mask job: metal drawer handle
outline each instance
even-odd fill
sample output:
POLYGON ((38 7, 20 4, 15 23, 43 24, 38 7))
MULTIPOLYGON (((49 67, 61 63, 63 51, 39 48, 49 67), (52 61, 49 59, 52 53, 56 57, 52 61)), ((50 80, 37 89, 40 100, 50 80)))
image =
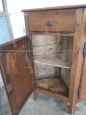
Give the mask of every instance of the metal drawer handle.
POLYGON ((52 21, 48 21, 46 25, 50 27, 51 26, 53 25, 52 21))

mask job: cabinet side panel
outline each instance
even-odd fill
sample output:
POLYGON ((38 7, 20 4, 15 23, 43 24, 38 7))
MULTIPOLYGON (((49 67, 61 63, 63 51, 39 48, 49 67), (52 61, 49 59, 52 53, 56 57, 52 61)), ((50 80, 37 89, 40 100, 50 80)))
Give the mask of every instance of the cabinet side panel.
POLYGON ((82 67, 83 57, 83 53, 84 39, 84 35, 83 37, 84 33, 84 23, 83 21, 84 17, 83 19, 84 15, 84 9, 77 9, 76 12, 76 31, 74 35, 73 46, 73 51, 72 60, 71 75, 70 90, 69 96, 70 100, 70 104, 71 104, 70 108, 70 112, 72 113, 75 112, 77 100, 78 100, 78 90, 80 82, 81 73, 82 67))
MULTIPOLYGON (((80 84, 81 82, 80 87, 80 100, 86 100, 86 82, 85 84, 86 80, 86 55, 84 55, 83 58, 82 72, 81 78, 81 80, 80 84)), ((86 10, 85 8, 84 17, 84 34, 85 46, 86 44, 86 10)), ((86 49, 83 48, 83 50, 86 50, 86 49)))

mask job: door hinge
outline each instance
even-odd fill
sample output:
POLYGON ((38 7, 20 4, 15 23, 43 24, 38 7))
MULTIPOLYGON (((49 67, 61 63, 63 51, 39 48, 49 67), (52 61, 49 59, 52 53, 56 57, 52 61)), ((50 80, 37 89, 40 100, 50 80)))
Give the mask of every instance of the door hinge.
POLYGON ((84 58, 86 55, 86 41, 84 44, 83 53, 84 58))

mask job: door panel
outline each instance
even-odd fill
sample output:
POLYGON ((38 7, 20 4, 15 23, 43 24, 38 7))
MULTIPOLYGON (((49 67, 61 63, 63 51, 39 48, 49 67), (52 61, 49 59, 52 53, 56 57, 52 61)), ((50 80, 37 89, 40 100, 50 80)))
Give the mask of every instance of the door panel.
POLYGON ((33 54, 31 53, 32 51, 31 47, 31 43, 30 39, 25 36, 25 37, 20 38, 15 41, 9 42, 11 43, 5 44, 0 46, 0 63, 1 67, 2 75, 4 82, 7 94, 11 107, 13 114, 13 115, 17 114, 20 110, 28 97, 29 97, 33 90, 33 81, 34 71, 33 67, 32 63, 33 64, 30 60, 31 59, 33 59, 33 54))

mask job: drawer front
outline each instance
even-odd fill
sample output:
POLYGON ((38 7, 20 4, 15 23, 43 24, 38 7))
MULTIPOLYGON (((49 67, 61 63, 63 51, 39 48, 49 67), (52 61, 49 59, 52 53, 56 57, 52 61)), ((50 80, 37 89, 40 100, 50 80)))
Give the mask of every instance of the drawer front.
POLYGON ((26 24, 26 28, 28 24, 29 27, 29 31, 34 32, 43 32, 47 31, 52 32, 74 32, 75 30, 75 11, 74 9, 70 9, 68 10, 50 10, 42 11, 26 12, 25 14, 26 24))

